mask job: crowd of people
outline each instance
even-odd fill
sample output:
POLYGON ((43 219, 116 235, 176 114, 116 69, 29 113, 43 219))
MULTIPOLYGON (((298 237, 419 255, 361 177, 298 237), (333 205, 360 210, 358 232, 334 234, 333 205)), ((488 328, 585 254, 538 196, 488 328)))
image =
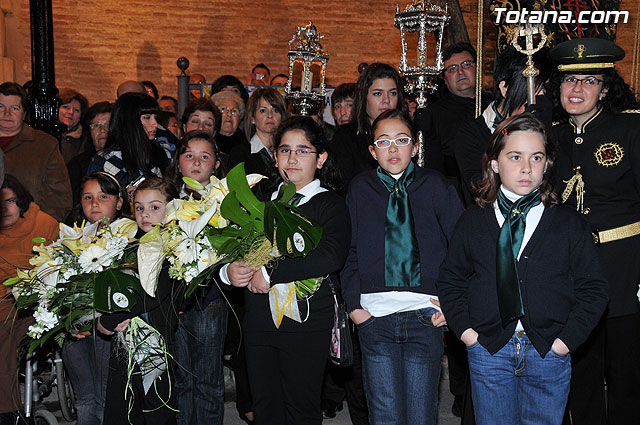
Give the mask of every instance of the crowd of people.
MULTIPOLYGON (((640 276, 640 198, 640 121, 637 98, 614 68, 625 52, 611 41, 579 38, 536 53, 535 104, 527 98, 526 57, 508 47, 498 56, 493 74, 494 91, 476 99, 476 52, 470 44, 456 43, 444 48, 440 90, 429 98, 429 107, 413 111, 402 77, 393 66, 377 62, 362 68, 358 81, 337 85, 330 99, 334 125, 324 122, 320 108, 310 116, 296 116, 276 86, 286 84, 286 75, 272 76, 264 63, 255 66, 245 83, 260 86, 249 95, 243 82, 228 74, 211 83, 211 91, 191 90, 189 106, 177 117, 177 99, 159 93, 152 81, 126 81, 118 87, 116 101, 89 102, 78 90, 61 90, 58 118, 64 129, 58 139, 27 125, 28 96, 23 87, 10 81, 0 85, 1 210, 0 223, 0 270, 2 281, 14 275, 16 267, 28 269, 34 236, 55 239, 59 222, 102 225, 122 217, 135 217, 141 236, 163 220, 168 201, 204 194, 183 183, 186 176, 209 188, 212 175, 220 178, 241 162, 247 171, 269 177, 253 188, 264 200, 275 199, 282 184, 293 183, 297 193, 290 201, 322 227, 320 243, 304 258, 284 258, 258 268, 238 260, 220 268, 210 283, 185 299, 182 285, 162 268, 156 297, 145 296, 131 312, 103 314, 92 331, 67 336, 61 353, 75 393, 78 424, 224 424, 224 364, 235 372, 237 414, 246 422, 262 425, 317 425, 343 408, 345 399, 353 425, 436 424, 442 355, 447 352, 454 414, 465 424, 640 424, 640 302, 637 295, 640 276), (137 368, 128 383, 127 364, 112 338, 140 314, 163 336, 171 360, 150 391, 137 368), (276 285, 327 275, 316 294, 298 302, 302 322, 285 317, 278 328, 272 322, 268 294, 276 285), (352 321, 353 365, 340 368, 328 361, 336 293, 352 321), (424 149, 424 168, 415 162, 419 149, 424 149), (480 103, 483 113, 475 118, 476 103, 480 103)), ((10 292, 2 288, 0 342, 1 423, 14 423, 21 406, 17 389, 18 345, 30 318, 15 312, 10 292)), ((206 83, 205 75, 193 73, 191 83, 206 83)))

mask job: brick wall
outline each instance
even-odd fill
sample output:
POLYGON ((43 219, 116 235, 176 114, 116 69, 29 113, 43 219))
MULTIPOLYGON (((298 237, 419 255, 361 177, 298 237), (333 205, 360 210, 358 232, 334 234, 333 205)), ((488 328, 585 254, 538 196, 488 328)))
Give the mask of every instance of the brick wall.
MULTIPOLYGON (((191 71, 205 74, 209 83, 222 74, 233 74, 244 80, 254 63, 265 62, 273 73, 288 73, 287 44, 298 25, 306 25, 311 18, 325 38, 321 41, 331 56, 327 69, 327 82, 334 85, 357 79, 357 63, 379 61, 397 65, 401 51, 399 31, 392 26, 398 0, 268 0, 261 2, 208 0, 53 0, 56 76, 57 87, 73 87, 84 93, 91 102, 114 99, 118 82, 129 79, 154 81, 162 94, 176 95, 176 59, 181 56, 189 57, 191 71)), ((28 0, 12 0, 14 11, 7 16, 7 32, 8 55, 16 61, 16 81, 23 83, 30 78, 29 11, 28 0)), ((619 26, 618 41, 628 52, 628 58, 619 66, 627 79, 630 75, 638 0, 623 0, 621 10, 630 10, 631 22, 619 26)), ((460 0, 471 42, 475 44, 477 1, 460 0)), ((490 47, 493 40, 485 40, 485 46, 490 47)), ((405 0, 398 3, 403 7, 405 0)))

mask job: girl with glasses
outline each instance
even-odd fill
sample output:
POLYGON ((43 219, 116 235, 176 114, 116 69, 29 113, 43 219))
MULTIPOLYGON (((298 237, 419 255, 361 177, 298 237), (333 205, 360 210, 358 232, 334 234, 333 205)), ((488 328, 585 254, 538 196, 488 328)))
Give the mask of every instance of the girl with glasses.
POLYGON ((362 357, 364 383, 371 424, 436 424, 438 397, 445 319, 440 310, 436 282, 440 265, 445 255, 454 226, 462 210, 461 202, 455 189, 443 176, 434 171, 417 167, 414 163, 417 147, 411 119, 406 112, 395 109, 382 113, 372 124, 372 139, 368 150, 378 165, 377 169, 364 172, 352 180, 347 198, 352 228, 352 238, 347 262, 341 273, 342 292, 349 315, 358 328, 362 357))
MULTIPOLYGON (((274 140, 277 174, 273 180, 278 187, 285 183, 295 184, 296 193, 291 201, 322 227, 322 236, 317 246, 303 258, 281 258, 261 268, 250 267, 244 262, 239 261, 223 267, 220 273, 222 280, 235 286, 245 288, 245 307, 244 328, 246 355, 256 424, 317 425, 322 424, 321 391, 324 371, 328 358, 331 332, 334 316, 334 302, 329 283, 342 266, 347 256, 350 234, 348 212, 343 200, 333 190, 336 186, 336 173, 323 131, 310 117, 299 116, 286 120, 276 134, 274 140), (270 294, 290 282, 329 275, 311 297, 297 302, 300 319, 285 317, 277 328, 270 309, 270 294)), ((275 190, 270 198, 275 198, 279 191, 275 190)))

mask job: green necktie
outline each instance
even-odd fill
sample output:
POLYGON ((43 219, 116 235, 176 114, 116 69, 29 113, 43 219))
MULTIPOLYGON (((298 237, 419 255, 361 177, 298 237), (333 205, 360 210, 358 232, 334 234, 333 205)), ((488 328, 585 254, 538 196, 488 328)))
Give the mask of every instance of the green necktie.
POLYGON ((305 195, 299 193, 295 193, 292 197, 290 201, 290 204, 294 206, 298 206, 300 202, 304 197, 305 195))
POLYGON ((500 189, 499 193, 498 204, 505 221, 500 231, 497 246, 496 260, 497 264, 497 289, 499 309, 503 327, 507 326, 510 322, 524 316, 524 312, 517 268, 517 258, 523 241, 526 224, 526 216, 530 209, 541 203, 541 197, 538 190, 522 197, 514 203, 509 200, 500 189))
POLYGON ((385 287, 415 287, 421 285, 420 262, 419 248, 414 229, 414 222, 408 195, 407 188, 415 180, 415 167, 412 161, 401 177, 396 180, 379 166, 376 173, 386 188, 390 192, 385 221, 385 287))

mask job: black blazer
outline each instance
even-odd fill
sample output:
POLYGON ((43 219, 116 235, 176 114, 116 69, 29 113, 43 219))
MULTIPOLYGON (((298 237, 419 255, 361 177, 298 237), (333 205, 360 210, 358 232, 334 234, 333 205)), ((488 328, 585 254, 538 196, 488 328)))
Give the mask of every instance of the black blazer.
MULTIPOLYGON (((310 217, 322 226, 322 236, 318 245, 303 258, 293 258, 283 257, 270 263, 266 267, 272 285, 337 273, 343 266, 348 253, 351 230, 348 211, 343 199, 333 192, 327 191, 315 195, 307 202, 298 207, 310 217)), ((308 319, 301 324, 285 317, 278 329, 274 326, 269 307, 268 294, 254 294, 245 289, 245 304, 246 312, 244 322, 246 332, 295 332, 328 331, 332 328, 334 312, 333 299, 327 280, 325 280, 318 291, 306 301, 298 301, 301 316, 305 318, 308 308, 309 312, 308 319)))
MULTIPOLYGON (((544 357, 555 339, 560 338, 572 352, 584 342, 602 315, 608 300, 608 286, 602 274, 592 235, 583 219, 574 211, 567 207, 546 208, 537 227, 522 253, 517 264, 525 316, 520 321, 537 351, 544 357)), ((499 228, 493 208, 480 208, 476 206, 466 211, 456 226, 448 252, 440 270, 438 288, 441 304, 450 328, 460 337, 466 329, 473 328, 479 335, 478 342, 492 354, 502 348, 514 333, 517 321, 510 322, 506 329, 502 327, 498 305, 496 283, 496 250, 499 228)))

